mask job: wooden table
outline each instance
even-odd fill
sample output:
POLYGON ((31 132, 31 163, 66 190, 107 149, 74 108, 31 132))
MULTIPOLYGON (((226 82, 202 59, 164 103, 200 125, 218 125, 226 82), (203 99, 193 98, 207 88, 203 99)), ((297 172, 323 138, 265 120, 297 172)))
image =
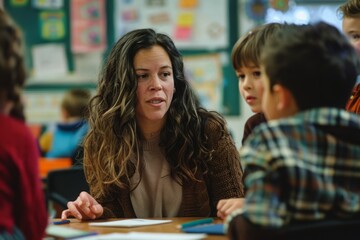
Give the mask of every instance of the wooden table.
MULTIPOLYGON (((162 220, 169 219, 173 222, 163 224, 147 226, 127 228, 113 227, 101 227, 89 226, 88 222, 101 222, 108 221, 123 220, 121 219, 113 219, 89 221, 80 221, 76 219, 70 219, 71 223, 60 225, 62 226, 88 231, 95 231, 101 234, 118 233, 126 233, 131 231, 142 232, 147 232, 170 233, 182 233, 182 231, 176 227, 183 223, 199 219, 202 218, 193 218, 186 217, 182 218, 162 218, 162 220)), ((208 235, 207 240, 222 240, 229 239, 225 236, 216 235, 208 235)), ((215 223, 222 223, 222 220, 215 218, 215 223)), ((54 220, 60 220, 59 218, 54 220)))

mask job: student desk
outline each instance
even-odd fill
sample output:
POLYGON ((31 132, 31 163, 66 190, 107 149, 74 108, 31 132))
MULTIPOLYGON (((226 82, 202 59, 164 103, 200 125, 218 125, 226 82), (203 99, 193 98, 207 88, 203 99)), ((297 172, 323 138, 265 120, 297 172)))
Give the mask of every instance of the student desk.
MULTIPOLYGON (((81 230, 90 231, 95 231, 101 234, 118 233, 126 233, 131 231, 142 232, 147 232, 178 233, 182 233, 182 231, 176 227, 183 223, 199 219, 202 219, 198 217, 183 217, 179 218, 162 218, 162 220, 169 219, 173 222, 163 224, 146 226, 138 227, 127 228, 113 227, 101 227, 89 226, 88 223, 97 221, 100 222, 108 221, 123 220, 121 219, 112 219, 89 221, 84 221, 82 222, 76 219, 70 218, 71 223, 67 224, 59 225, 61 226, 73 228, 81 230)), ((226 235, 208 235, 206 240, 223 240, 228 239, 226 235)), ((215 218, 214 223, 222 223, 222 220, 215 218)), ((59 218, 54 220, 60 220, 59 218)))

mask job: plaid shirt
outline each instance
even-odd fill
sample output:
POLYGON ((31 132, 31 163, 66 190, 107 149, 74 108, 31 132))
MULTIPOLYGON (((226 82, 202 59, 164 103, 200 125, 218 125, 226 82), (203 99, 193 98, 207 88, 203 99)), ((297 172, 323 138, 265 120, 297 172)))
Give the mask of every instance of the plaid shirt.
POLYGON ((245 205, 242 210, 238 212, 253 223, 264 226, 277 228, 285 225, 293 221, 318 220, 329 218, 345 218, 360 214, 360 116, 339 109, 322 108, 301 112, 290 118, 270 121, 257 127, 241 149, 241 160, 249 174, 244 181, 247 188, 245 205), (328 128, 346 135, 347 141, 334 136, 334 133, 329 134, 328 128))

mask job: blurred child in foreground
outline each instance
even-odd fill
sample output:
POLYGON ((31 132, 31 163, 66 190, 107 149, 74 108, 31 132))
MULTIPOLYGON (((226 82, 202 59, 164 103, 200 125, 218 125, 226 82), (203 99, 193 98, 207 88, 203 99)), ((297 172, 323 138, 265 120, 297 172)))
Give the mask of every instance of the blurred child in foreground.
POLYGON ((356 80, 360 67, 357 53, 340 31, 335 27, 325 23, 318 23, 313 25, 288 25, 278 31, 272 39, 268 41, 261 55, 261 68, 264 75, 263 79, 264 91, 262 102, 262 108, 268 122, 257 127, 245 143, 240 152, 241 159, 249 173, 245 182, 247 189, 243 208, 232 213, 226 220, 230 222, 229 233, 232 239, 251 239, 264 233, 260 239, 272 239, 270 234, 275 234, 280 230, 290 225, 336 219, 345 219, 358 218, 360 214, 360 164, 360 120, 358 115, 345 111, 345 106, 356 80))
POLYGON ((48 130, 40 137, 40 147, 45 156, 49 158, 61 158, 66 157, 71 158, 75 158, 76 152, 79 148, 82 141, 88 130, 88 124, 85 118, 87 114, 87 108, 91 95, 89 91, 84 89, 72 89, 66 92, 61 103, 61 111, 62 121, 58 123, 54 126, 50 126, 48 130))
POLYGON ((45 203, 38 166, 39 155, 36 141, 24 122, 24 115, 21 111, 22 107, 21 99, 21 92, 25 81, 26 75, 23 62, 22 43, 22 37, 18 28, 8 15, 0 8, 0 124, 0 210, 1 214, 0 223, 0 239, 28 239, 41 240, 44 234, 48 219, 45 207, 45 203), (13 106, 21 106, 15 110, 16 114, 14 114, 13 106))

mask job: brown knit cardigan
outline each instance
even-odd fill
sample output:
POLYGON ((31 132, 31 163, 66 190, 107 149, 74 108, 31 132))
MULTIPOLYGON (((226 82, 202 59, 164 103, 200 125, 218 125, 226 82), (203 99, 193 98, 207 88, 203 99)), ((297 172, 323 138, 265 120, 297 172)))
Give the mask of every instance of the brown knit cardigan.
MULTIPOLYGON (((212 159, 207 162, 208 170, 206 174, 200 172, 195 176, 202 181, 198 182, 193 181, 189 182, 183 182, 182 187, 182 201, 177 217, 199 217, 216 216, 216 206, 219 200, 223 199, 244 197, 244 193, 242 179, 243 171, 240 163, 238 151, 231 137, 227 132, 223 136, 221 129, 210 120, 206 124, 204 131, 208 137, 209 145, 213 148, 212 159)), ((116 187, 109 195, 100 197, 97 201, 104 207, 104 213, 101 218, 135 218, 136 216, 131 202, 129 189, 123 189, 116 187)))

